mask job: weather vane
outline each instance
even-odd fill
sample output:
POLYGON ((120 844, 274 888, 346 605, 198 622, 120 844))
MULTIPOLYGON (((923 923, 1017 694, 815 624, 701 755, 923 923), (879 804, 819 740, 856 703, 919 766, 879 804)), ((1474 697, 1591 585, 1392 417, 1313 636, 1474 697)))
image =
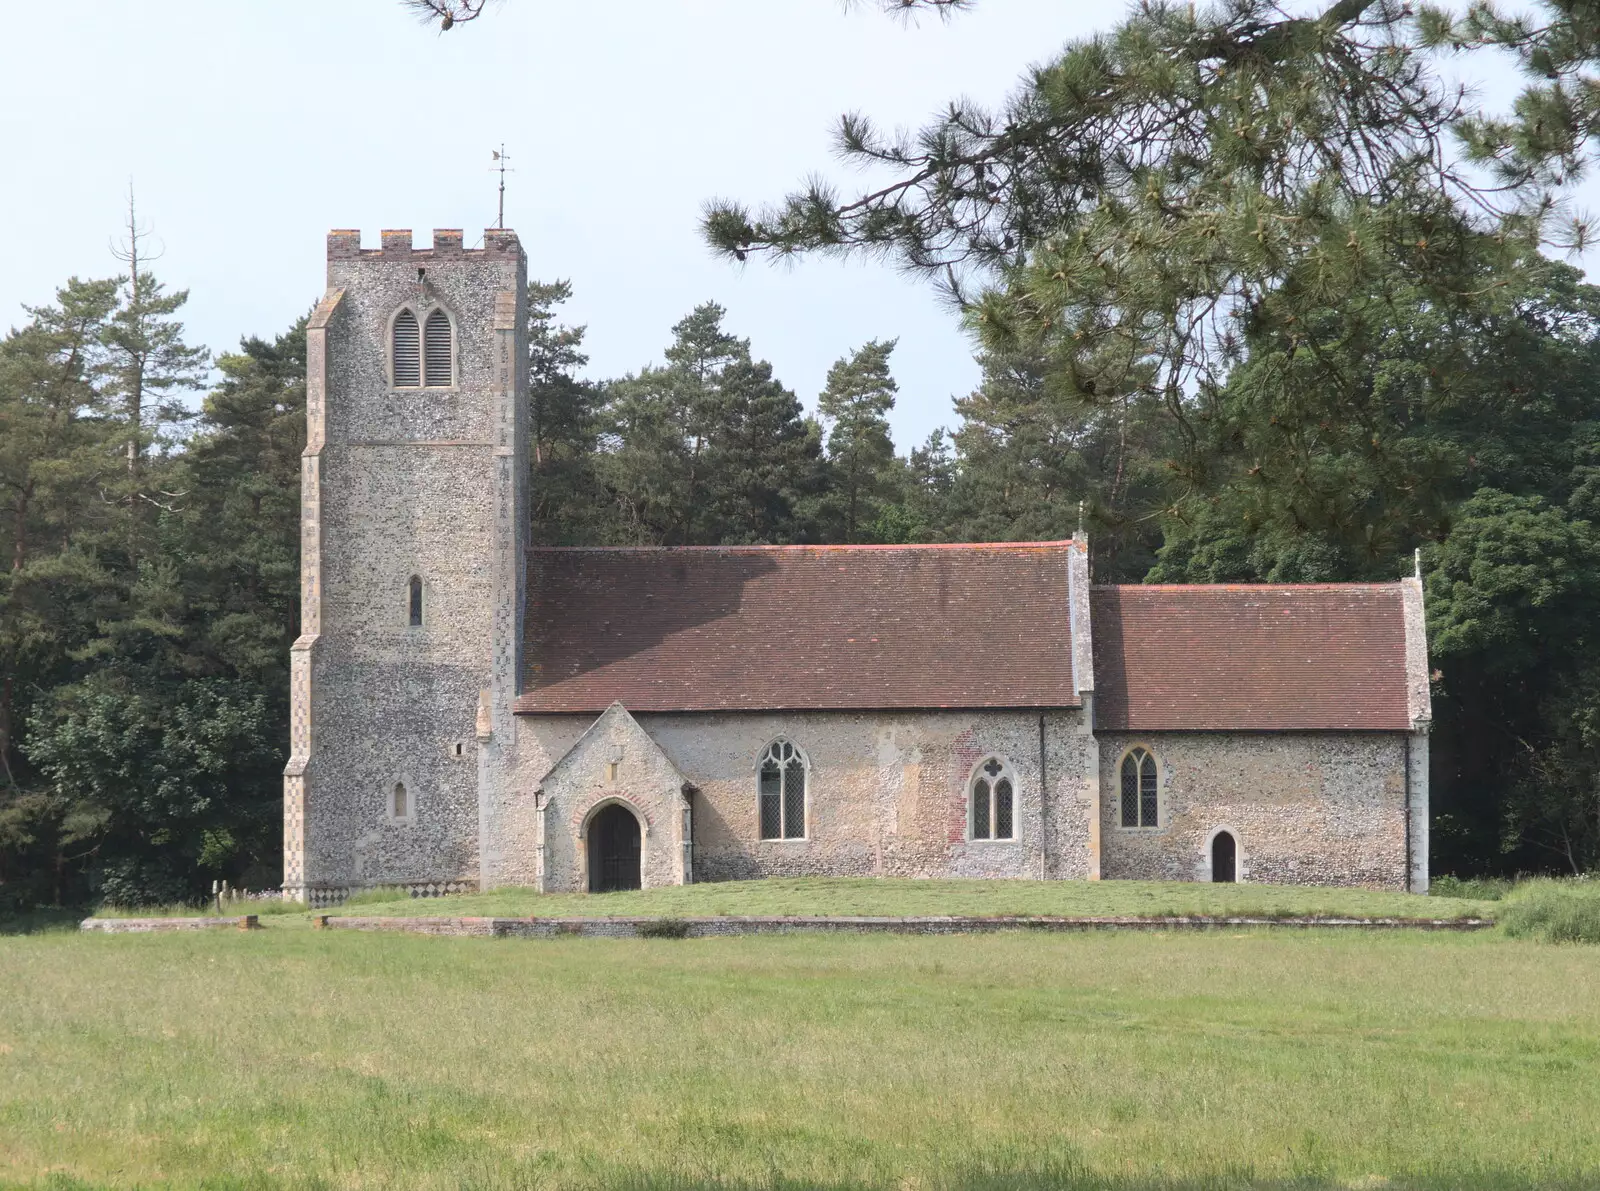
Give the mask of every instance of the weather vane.
MULTIPOLYGON (((508 171, 507 163, 509 158, 502 143, 499 149, 492 152, 492 157, 495 164, 490 171, 499 173, 497 228, 504 229, 504 211, 505 175, 508 171)), ((513 168, 508 172, 517 172, 513 168)))

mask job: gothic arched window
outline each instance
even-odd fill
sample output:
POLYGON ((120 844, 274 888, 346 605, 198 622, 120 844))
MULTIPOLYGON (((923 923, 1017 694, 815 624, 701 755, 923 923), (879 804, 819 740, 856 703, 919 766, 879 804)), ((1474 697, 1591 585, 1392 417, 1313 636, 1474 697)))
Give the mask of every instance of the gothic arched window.
POLYGON ((764 840, 805 838, 807 766, 805 758, 793 744, 781 738, 772 742, 765 751, 758 766, 758 787, 760 838, 764 840))
POLYGON ((971 838, 975 840, 1010 840, 1015 838, 1015 782, 1008 766, 998 757, 989 757, 974 772, 970 788, 970 818, 971 838))
POLYGON ((1120 825, 1125 828, 1152 828, 1159 826, 1159 788, 1157 764, 1152 754, 1144 747, 1135 747, 1123 756, 1120 768, 1120 825))
POLYGON ((403 309, 395 317, 392 329, 392 374, 394 387, 418 387, 422 382, 421 373, 419 327, 416 316, 410 309, 403 309))
POLYGON ((452 341, 452 329, 449 317, 440 309, 435 309, 427 318, 424 329, 423 352, 424 382, 427 387, 449 387, 454 383, 452 341))

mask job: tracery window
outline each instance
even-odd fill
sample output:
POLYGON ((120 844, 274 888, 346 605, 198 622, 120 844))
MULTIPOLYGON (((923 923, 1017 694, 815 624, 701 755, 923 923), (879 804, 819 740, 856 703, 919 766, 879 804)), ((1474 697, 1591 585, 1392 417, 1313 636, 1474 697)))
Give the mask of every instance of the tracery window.
POLYGON ((1150 752, 1142 747, 1136 747, 1124 755, 1121 765, 1120 825, 1125 828, 1150 828, 1159 826, 1158 772, 1156 760, 1150 752))
POLYGON ((780 738, 770 744, 763 755, 758 768, 760 838, 764 840, 805 838, 807 767, 804 757, 792 743, 780 738))
POLYGON ((1009 840, 1014 838, 1015 804, 1015 783, 1008 766, 998 758, 991 757, 981 764, 973 775, 970 797, 970 818, 971 838, 977 840, 1009 840))

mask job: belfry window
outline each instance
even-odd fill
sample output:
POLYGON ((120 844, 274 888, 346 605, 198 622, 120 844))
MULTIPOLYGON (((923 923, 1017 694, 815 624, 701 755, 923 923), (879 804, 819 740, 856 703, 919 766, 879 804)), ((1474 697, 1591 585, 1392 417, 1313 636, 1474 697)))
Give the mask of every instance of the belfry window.
POLYGON ((393 386, 397 388, 448 388, 455 384, 454 353, 454 327, 446 310, 434 307, 422 323, 414 308, 402 308, 393 318, 391 336, 391 370, 393 386))
POLYGON ((998 758, 990 757, 973 774, 970 791, 970 821, 971 838, 975 840, 1010 840, 1015 838, 1015 782, 1007 765, 998 758))
POLYGON ((760 838, 764 840, 783 839, 805 838, 807 768, 805 760, 798 750, 788 740, 778 739, 767 748, 758 767, 760 838))
POLYGON ((449 387, 453 384, 452 330, 449 318, 443 310, 435 309, 427 318, 424 329, 423 350, 424 384, 429 387, 449 387))
POLYGON ((421 578, 415 575, 410 578, 409 585, 409 624, 413 627, 420 627, 423 623, 423 588, 421 578))
POLYGON ((1120 771, 1120 825, 1125 828, 1151 828, 1159 826, 1158 769, 1153 755, 1141 746, 1128 751, 1122 761, 1120 771))
POLYGON ((410 309, 399 311, 394 320, 392 334, 392 361, 393 383, 395 387, 418 387, 421 383, 420 342, 418 320, 410 309))

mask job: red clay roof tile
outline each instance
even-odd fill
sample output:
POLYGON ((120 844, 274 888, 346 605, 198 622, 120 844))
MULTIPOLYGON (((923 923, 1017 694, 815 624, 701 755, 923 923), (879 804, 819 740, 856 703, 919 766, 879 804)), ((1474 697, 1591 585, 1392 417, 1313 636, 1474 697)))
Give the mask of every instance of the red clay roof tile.
POLYGON ((1092 589, 1091 610, 1095 679, 1095 726, 1105 730, 1406 730, 1411 726, 1408 714, 1403 596, 1399 584, 1331 584, 1323 585, 1109 586, 1092 589))
POLYGON ((633 712, 718 710, 1077 707, 1071 661, 1068 591, 1068 543, 939 546, 623 548, 540 548, 529 551, 523 693, 514 706, 521 713, 597 713, 616 700, 633 712))

